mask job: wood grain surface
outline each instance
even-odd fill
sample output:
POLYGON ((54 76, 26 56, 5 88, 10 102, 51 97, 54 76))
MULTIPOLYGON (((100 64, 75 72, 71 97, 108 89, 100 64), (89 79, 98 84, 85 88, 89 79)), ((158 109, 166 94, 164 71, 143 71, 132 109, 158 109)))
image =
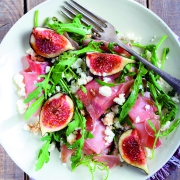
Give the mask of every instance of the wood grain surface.
MULTIPOLYGON (((0 0, 0 42, 1 42, 3 38, 16 21, 24 14, 35 6, 39 4, 45 0, 0 0)), ((166 22, 169 27, 179 36, 180 36, 180 22, 179 18, 180 16, 180 0, 134 0, 139 3, 140 3, 146 7, 147 7, 155 13, 166 22)), ((28 180, 28 176, 24 174, 24 173, 11 159, 5 151, 1 145, 0 148, 0 180, 28 180)), ((172 175, 167 178, 167 180, 180 180, 180 169, 173 171, 172 175)))

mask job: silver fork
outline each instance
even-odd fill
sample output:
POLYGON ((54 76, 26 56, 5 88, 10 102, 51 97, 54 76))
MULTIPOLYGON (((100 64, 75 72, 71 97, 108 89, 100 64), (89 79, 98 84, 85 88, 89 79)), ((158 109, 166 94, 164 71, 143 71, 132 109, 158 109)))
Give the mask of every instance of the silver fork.
POLYGON ((63 10, 60 11, 67 17, 72 20, 73 18, 72 14, 73 15, 80 13, 83 15, 82 22, 86 24, 87 25, 92 25, 93 29, 93 38, 99 40, 104 40, 108 42, 114 42, 135 57, 144 64, 155 72, 162 78, 170 85, 171 85, 178 94, 180 94, 180 80, 176 78, 164 71, 158 68, 142 57, 136 52, 129 47, 122 43, 120 39, 118 37, 115 30, 114 26, 102 18, 97 15, 96 15, 75 1, 73 0, 72 0, 64 2, 67 4, 63 6, 63 10))

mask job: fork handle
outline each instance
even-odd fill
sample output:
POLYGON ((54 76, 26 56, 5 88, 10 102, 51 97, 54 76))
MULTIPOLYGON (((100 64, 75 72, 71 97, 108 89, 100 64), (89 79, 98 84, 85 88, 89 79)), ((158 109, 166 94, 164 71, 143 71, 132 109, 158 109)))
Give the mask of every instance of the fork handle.
POLYGON ((144 64, 151 69, 161 77, 171 86, 172 86, 177 93, 180 94, 180 80, 172 76, 166 72, 158 68, 148 61, 142 57, 136 52, 124 44, 118 39, 114 39, 113 42, 117 43, 118 45, 128 52, 134 56, 140 61, 144 64))

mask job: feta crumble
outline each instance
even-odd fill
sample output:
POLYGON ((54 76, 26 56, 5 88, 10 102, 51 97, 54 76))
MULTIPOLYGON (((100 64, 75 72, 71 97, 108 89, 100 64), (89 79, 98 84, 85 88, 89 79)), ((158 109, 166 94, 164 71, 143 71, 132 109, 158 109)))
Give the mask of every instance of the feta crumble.
POLYGON ((140 37, 135 37, 134 33, 127 33, 121 34, 119 33, 117 34, 120 39, 123 40, 128 41, 135 42, 139 43, 140 42, 142 38, 140 37))
POLYGON ((26 96, 25 87, 24 80, 24 76, 22 74, 18 73, 16 74, 15 74, 13 79, 14 79, 15 84, 17 88, 16 87, 17 91, 17 92, 19 96, 26 96))
POLYGON ((20 98, 22 99, 18 99, 16 103, 17 105, 18 112, 21 114, 25 113, 26 109, 27 111, 28 105, 27 103, 24 103, 24 99, 20 98))
POLYGON ((105 125, 109 126, 113 125, 113 120, 115 116, 115 113, 114 112, 110 112, 106 114, 104 118, 101 119, 104 124, 105 125))
POLYGON ((107 83, 110 81, 111 81, 111 79, 107 77, 103 77, 103 81, 107 83))
POLYGON ((99 89, 99 93, 102 95, 106 97, 110 97, 112 93, 112 91, 110 87, 108 86, 101 86, 99 89))
POLYGON ((75 142, 76 138, 76 134, 75 133, 71 133, 68 137, 67 135, 67 141, 69 144, 73 144, 75 142))
POLYGON ((49 147, 48 151, 51 152, 56 148, 54 147, 56 147, 54 142, 52 142, 49 147))
POLYGON ((158 81, 157 79, 157 82, 162 89, 163 89, 165 93, 169 93, 167 92, 172 91, 173 88, 165 81, 161 78, 160 77, 158 81))
POLYGON ((112 111, 116 114, 120 113, 119 112, 119 105, 113 105, 111 108, 112 111))
POLYGON ((145 109, 146 111, 150 110, 150 105, 146 104, 148 105, 145 105, 145 109))
POLYGON ((165 125, 161 128, 161 131, 165 131, 169 129, 170 127, 171 122, 169 121, 167 121, 165 125))
POLYGON ((83 63, 83 60, 80 58, 78 58, 71 66, 71 68, 76 69, 80 68, 83 63))
POLYGON ((124 130, 124 127, 122 126, 121 125, 118 118, 114 118, 114 122, 113 126, 118 129, 124 130))
POLYGON ((145 154, 147 158, 152 158, 152 150, 146 147, 145 148, 145 154))
POLYGON ((85 85, 93 79, 93 77, 89 76, 88 76, 83 72, 82 71, 81 76, 78 80, 77 82, 79 86, 84 85, 85 85))
POLYGON ((74 79, 71 83, 70 89, 72 93, 76 93, 77 91, 80 87, 77 82, 76 83, 74 79))
POLYGON ((176 93, 174 97, 171 98, 174 103, 179 103, 179 97, 177 93, 176 93))
POLYGON ((136 117, 135 122, 138 123, 140 122, 140 117, 138 117, 140 116, 136 117))
POLYGON ((45 73, 48 73, 50 71, 51 67, 50 66, 46 66, 45 71, 45 73))
POLYGON ((115 97, 113 101, 118 104, 120 105, 124 105, 123 104, 125 101, 125 94, 123 93, 118 95, 120 96, 116 98, 115 97))
POLYGON ((56 91, 59 92, 60 92, 61 88, 60 90, 60 86, 56 86, 56 91))
POLYGON ((36 133, 37 135, 39 131, 40 133, 40 128, 39 121, 36 121, 33 125, 32 123, 30 124, 25 124, 23 128, 24 130, 32 132, 36 135, 36 133))
POLYGON ((105 138, 106 142, 105 145, 108 145, 112 142, 115 135, 112 130, 111 130, 109 126, 106 126, 105 132, 106 136, 105 138))

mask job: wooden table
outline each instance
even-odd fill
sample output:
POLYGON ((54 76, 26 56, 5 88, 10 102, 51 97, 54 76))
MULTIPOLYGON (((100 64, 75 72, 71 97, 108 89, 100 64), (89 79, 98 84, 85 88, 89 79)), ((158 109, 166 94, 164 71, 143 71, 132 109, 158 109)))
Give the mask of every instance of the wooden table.
MULTIPOLYGON (((3 38, 8 31, 19 18, 28 11, 35 6, 44 1, 45 0, 0 0, 0 42, 1 42, 3 38)), ((180 0, 135 0, 148 8, 154 12, 164 20, 175 33, 179 36, 180 36, 180 19, 179 21, 180 13, 180 0)), ((14 163, 5 151, 1 145, 0 148, 0 180, 27 180, 28 176, 14 163)), ((166 179, 168 180, 179 180, 180 178, 180 169, 175 171, 174 171, 171 176, 166 179)))

